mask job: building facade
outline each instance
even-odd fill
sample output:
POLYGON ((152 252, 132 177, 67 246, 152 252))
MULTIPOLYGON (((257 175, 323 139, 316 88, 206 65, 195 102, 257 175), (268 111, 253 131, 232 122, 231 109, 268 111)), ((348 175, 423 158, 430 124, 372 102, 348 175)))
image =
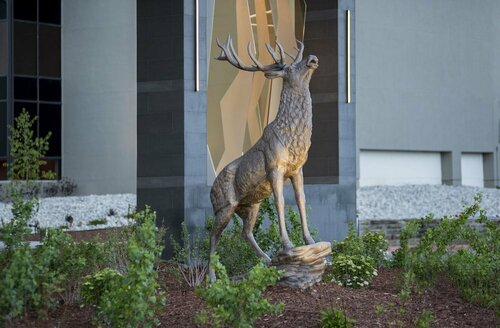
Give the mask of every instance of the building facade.
MULTIPOLYGON (((239 72, 228 64, 214 60, 219 52, 215 39, 223 41, 231 34, 242 61, 249 62, 247 43, 263 63, 272 60, 265 48, 265 42, 274 47, 277 39, 293 55, 296 40, 305 41, 305 54, 316 54, 321 62, 310 84, 313 103, 313 139, 304 173, 311 226, 318 230, 321 239, 332 240, 345 236, 349 221, 356 220, 356 185, 427 183, 494 187, 499 185, 500 95, 500 7, 499 1, 446 0, 440 1, 380 0, 0 0, 0 163, 10 160, 7 128, 23 108, 39 118, 36 134, 52 133, 48 164, 59 176, 76 180, 80 194, 137 193, 139 208, 149 204, 158 212, 158 221, 176 235, 184 219, 190 227, 200 226, 212 212, 209 196, 210 186, 217 173, 229 162, 251 146, 274 117, 279 99, 280 81, 269 81, 260 73, 239 72)), ((291 187, 287 186, 287 204, 295 205, 291 187)))
POLYGON ((357 141, 360 185, 422 183, 494 187, 499 185, 500 104, 500 2, 493 0, 480 1, 458 0, 431 1, 389 0, 376 1, 357 0, 356 48, 357 52, 357 141))

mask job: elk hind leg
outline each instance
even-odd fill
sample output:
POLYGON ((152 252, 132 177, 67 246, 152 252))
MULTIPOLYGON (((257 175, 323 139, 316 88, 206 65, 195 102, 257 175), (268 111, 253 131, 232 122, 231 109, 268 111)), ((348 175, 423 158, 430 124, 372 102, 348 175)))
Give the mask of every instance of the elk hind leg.
POLYGON ((260 206, 260 203, 253 205, 247 209, 244 213, 238 213, 244 222, 243 237, 246 239, 257 254, 259 256, 263 258, 268 265, 271 261, 270 257, 263 251, 257 243, 254 237, 253 232, 254 227, 257 219, 260 206))
MULTIPOLYGON (((213 227, 210 233, 210 258, 216 252, 216 248, 221 235, 223 231, 226 227, 230 220, 235 210, 236 206, 227 206, 217 212, 213 227)), ((214 282, 216 279, 215 273, 209 264, 209 275, 212 282, 214 282)))

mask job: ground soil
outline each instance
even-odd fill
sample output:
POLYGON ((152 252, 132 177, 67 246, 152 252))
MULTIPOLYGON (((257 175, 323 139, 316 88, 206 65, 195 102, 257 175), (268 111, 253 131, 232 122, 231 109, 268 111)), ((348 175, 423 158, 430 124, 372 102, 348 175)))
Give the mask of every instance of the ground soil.
MULTIPOLYGON (((284 312, 277 316, 265 316, 256 322, 255 327, 320 327, 320 313, 322 309, 334 307, 342 309, 352 318, 356 320, 356 327, 415 327, 414 321, 424 309, 431 310, 436 319, 432 327, 500 327, 500 320, 493 311, 464 301, 448 279, 442 277, 434 288, 418 293, 413 293, 404 305, 398 294, 399 290, 400 273, 394 269, 381 269, 371 285, 362 289, 353 289, 341 287, 333 283, 319 283, 310 288, 301 290, 278 286, 273 286, 264 293, 272 302, 282 302, 286 305, 284 312), (384 311, 379 316, 374 312, 377 305, 383 307, 384 311)), ((159 269, 162 288, 166 290, 167 300, 164 312, 160 314, 161 327, 196 327, 194 320, 195 314, 204 307, 202 301, 195 295, 194 290, 173 275, 167 264, 159 269)), ((48 318, 43 320, 30 316, 22 320, 12 323, 7 327, 95 327, 92 323, 93 310, 85 306, 63 304, 48 314, 48 318)))

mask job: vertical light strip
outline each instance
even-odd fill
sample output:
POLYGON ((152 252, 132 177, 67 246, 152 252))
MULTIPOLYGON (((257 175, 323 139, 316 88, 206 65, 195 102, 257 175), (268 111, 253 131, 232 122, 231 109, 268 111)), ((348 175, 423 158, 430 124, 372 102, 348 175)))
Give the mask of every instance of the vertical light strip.
POLYGON ((199 0, 195 0, 195 91, 199 91, 200 89, 200 80, 199 53, 199 0))
POLYGON ((346 41, 347 39, 346 46, 346 76, 346 85, 347 83, 346 90, 346 102, 349 103, 351 102, 351 15, 350 10, 346 10, 346 19, 347 23, 346 32, 346 41))

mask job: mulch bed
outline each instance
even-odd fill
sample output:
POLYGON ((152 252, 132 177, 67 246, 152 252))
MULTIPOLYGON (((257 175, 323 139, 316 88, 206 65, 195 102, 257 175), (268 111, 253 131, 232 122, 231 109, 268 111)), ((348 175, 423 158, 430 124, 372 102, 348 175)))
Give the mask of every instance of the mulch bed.
MULTIPOLYGON (((265 316, 256 322, 255 327, 320 327, 320 311, 326 308, 335 307, 345 310, 348 316, 356 320, 356 327, 415 327, 414 321, 424 309, 431 311, 436 319, 432 327, 500 327, 500 320, 493 311, 464 301, 448 279, 442 277, 434 288, 418 293, 413 293, 404 305, 398 295, 399 290, 400 273, 394 269, 381 269, 371 285, 363 289, 353 289, 341 287, 333 283, 319 283, 308 289, 300 290, 279 286, 273 286, 264 293, 272 302, 282 302, 286 305, 284 312, 278 316, 265 316), (378 316, 374 311, 377 305, 384 307, 384 312, 378 316), (399 310, 404 308, 404 314, 399 310)), ((166 265, 160 269, 160 279, 162 287, 167 291, 167 303, 160 317, 162 327, 196 327, 194 320, 195 314, 204 307, 202 302, 195 294, 193 290, 173 276, 166 265)), ((31 317, 16 322, 9 327, 95 327, 92 323, 92 311, 89 307, 76 305, 62 305, 51 312, 45 321, 31 317)))

